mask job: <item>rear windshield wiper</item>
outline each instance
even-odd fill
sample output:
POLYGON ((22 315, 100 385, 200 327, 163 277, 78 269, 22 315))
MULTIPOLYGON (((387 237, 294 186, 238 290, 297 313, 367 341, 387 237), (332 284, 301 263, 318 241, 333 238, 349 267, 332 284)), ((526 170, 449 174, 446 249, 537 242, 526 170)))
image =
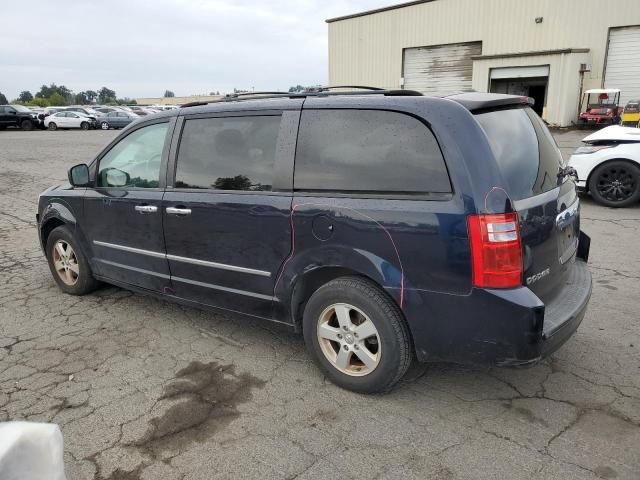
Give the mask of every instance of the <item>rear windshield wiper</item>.
POLYGON ((561 180, 567 177, 569 177, 573 178, 576 183, 578 180, 578 174, 574 167, 568 166, 565 167, 559 167, 558 175, 557 176, 559 180, 561 180))

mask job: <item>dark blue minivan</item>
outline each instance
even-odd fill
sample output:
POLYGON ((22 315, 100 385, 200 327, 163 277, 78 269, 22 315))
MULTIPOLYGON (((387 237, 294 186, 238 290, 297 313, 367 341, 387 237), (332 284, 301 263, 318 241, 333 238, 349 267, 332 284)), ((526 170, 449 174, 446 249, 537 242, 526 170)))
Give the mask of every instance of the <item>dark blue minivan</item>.
POLYGON ((234 96, 215 103, 195 104, 149 116, 131 124, 90 162, 69 169, 69 184, 50 188, 39 197, 38 221, 41 243, 54 278, 64 293, 88 294, 100 281, 189 304, 277 322, 302 332, 312 357, 332 381, 347 389, 368 393, 388 390, 401 379, 413 359, 507 365, 531 365, 561 346, 581 323, 591 294, 591 276, 587 266, 590 238, 580 231, 580 206, 574 182, 548 129, 524 97, 471 93, 435 99, 409 91, 364 90, 347 92, 322 89, 301 94, 234 96))

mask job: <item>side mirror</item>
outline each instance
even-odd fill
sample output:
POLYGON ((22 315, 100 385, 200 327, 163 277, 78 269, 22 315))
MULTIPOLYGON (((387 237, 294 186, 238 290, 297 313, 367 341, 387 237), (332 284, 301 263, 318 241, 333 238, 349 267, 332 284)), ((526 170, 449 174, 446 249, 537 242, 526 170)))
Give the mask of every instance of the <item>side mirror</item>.
POLYGON ((71 185, 75 187, 85 187, 89 186, 90 181, 89 174, 89 170, 87 164, 79 164, 70 168, 68 172, 68 178, 71 185))
POLYGON ((109 187, 122 187, 126 186, 130 184, 130 176, 128 173, 115 168, 110 168, 104 171, 106 183, 109 187))

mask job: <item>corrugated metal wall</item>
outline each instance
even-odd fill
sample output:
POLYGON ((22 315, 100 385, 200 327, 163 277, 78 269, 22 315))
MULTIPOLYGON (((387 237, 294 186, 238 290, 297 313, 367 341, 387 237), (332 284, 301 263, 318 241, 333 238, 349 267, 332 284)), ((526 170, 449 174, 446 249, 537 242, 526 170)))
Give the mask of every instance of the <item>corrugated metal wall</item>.
POLYGON ((624 106, 629 100, 635 100, 640 99, 640 27, 633 28, 611 29, 610 36, 605 75, 605 87, 621 88, 621 102, 624 106))
POLYGON ((590 48, 589 59, 593 70, 585 76, 585 88, 601 86, 609 26, 640 25, 640 0, 435 0, 430 2, 355 18, 329 23, 329 76, 331 84, 365 84, 398 89, 402 72, 402 48, 482 41, 483 55, 575 48, 590 48), (535 23, 535 17, 543 17, 543 23, 535 23))

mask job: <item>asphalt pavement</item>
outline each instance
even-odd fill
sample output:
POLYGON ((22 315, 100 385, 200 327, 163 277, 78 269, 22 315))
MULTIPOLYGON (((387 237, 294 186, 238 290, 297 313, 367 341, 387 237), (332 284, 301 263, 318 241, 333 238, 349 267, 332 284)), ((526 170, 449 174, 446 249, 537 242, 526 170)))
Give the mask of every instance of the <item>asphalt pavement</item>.
MULTIPOLYGON (((38 244, 35 217, 38 194, 48 186, 64 181, 68 167, 88 160, 118 132, 22 131, 0 131, 0 271, 3 287, 0 291, 0 421, 22 419, 59 423, 64 436, 67 474, 70 480, 259 478, 264 479, 395 479, 640 479, 640 247, 640 204, 622 211, 598 206, 586 196, 582 200, 582 227, 592 238, 590 263, 594 281, 593 297, 581 327, 564 347, 535 367, 523 369, 474 368, 445 364, 416 365, 391 393, 381 396, 362 396, 339 389, 327 381, 309 359, 301 337, 275 325, 205 312, 107 286, 85 297, 66 296, 57 289, 38 244)), ((554 132, 565 155, 575 148, 584 132, 554 132)))

